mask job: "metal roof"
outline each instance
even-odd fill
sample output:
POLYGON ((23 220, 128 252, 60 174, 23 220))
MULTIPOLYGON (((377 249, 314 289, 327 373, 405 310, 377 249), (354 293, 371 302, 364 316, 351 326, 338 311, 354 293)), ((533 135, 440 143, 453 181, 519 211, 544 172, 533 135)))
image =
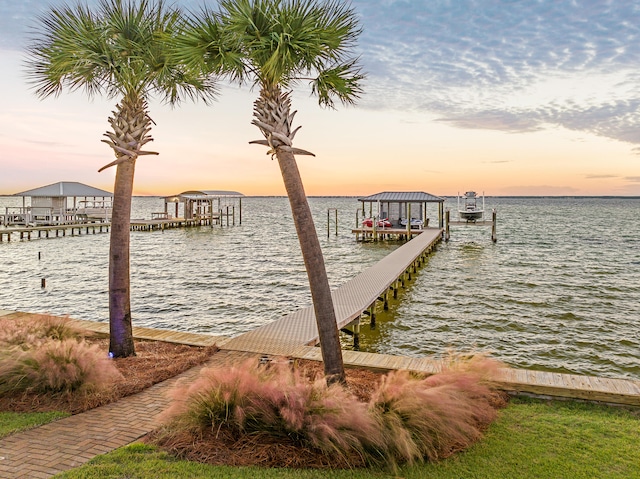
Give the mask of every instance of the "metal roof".
POLYGON ((210 200, 216 198, 240 198, 246 196, 238 191, 220 190, 190 190, 182 193, 165 197, 165 203, 169 203, 171 202, 176 203, 180 202, 184 199, 195 200, 210 200))
POLYGON ((77 182, 60 182, 14 194, 14 196, 33 197, 112 197, 113 193, 77 182))
POLYGON ((428 202, 444 202, 445 198, 440 197, 424 192, 383 192, 357 199, 358 201, 367 202, 375 202, 379 201, 384 202, 413 202, 417 203, 428 202))
POLYGON ((179 198, 198 199, 204 199, 224 197, 244 197, 243 194, 236 191, 222 190, 190 190, 179 194, 166 197, 166 201, 175 201, 179 198))

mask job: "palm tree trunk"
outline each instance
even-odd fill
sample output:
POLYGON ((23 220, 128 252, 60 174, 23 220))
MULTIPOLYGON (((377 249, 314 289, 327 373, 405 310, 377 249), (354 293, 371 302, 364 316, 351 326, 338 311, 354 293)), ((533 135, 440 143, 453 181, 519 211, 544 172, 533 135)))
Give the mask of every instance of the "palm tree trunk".
POLYGON ((135 160, 120 163, 117 167, 114 188, 114 199, 111 224, 109 260, 109 306, 110 328, 110 341, 109 350, 113 357, 127 357, 135 354, 132 330, 130 299, 130 220, 135 164, 135 160))
POLYGON ((108 139, 103 141, 112 147, 117 160, 104 167, 100 171, 113 165, 117 165, 114 189, 114 198, 112 215, 109 258, 109 287, 110 353, 115 357, 126 357, 135 355, 132 326, 130 299, 130 223, 135 163, 139 155, 157 153, 142 151, 142 147, 153 139, 148 135, 152 121, 147 113, 147 104, 145 99, 134 95, 124 97, 109 120, 113 130, 104 134, 108 139))
POLYGON ((328 383, 345 381, 345 377, 342 354, 335 312, 321 247, 296 161, 293 153, 278 149, 277 157, 288 196, 309 282, 320 341, 326 379, 328 383))

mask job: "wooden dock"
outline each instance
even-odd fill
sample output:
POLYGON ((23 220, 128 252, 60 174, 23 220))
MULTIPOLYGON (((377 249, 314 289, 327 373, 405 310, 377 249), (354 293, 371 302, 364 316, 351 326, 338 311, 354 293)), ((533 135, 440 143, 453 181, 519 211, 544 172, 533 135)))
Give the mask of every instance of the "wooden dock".
MULTIPOLYGON (((29 240, 41 238, 72 236, 101 233, 109 231, 111 223, 107 222, 97 222, 85 223, 66 223, 54 225, 32 226, 13 228, 0 228, 0 243, 6 240, 7 242, 11 241, 12 237, 16 237, 20 240, 29 240)), ((217 224, 223 227, 223 220, 217 215, 201 217, 188 219, 182 218, 168 218, 145 220, 147 219, 131 219, 131 231, 146 231, 161 230, 178 228, 205 226, 217 224)))
POLYGON ((11 241, 12 235, 18 236, 20 240, 24 239, 29 240, 37 238, 62 237, 67 235, 74 236, 83 234, 108 232, 110 227, 110 223, 65 223, 67 224, 13 228, 0 228, 0 242, 7 241, 11 241))
MULTIPOLYGON (((554 398, 583 400, 640 407, 640 381, 628 379, 608 378, 509 368, 501 368, 493 379, 498 388, 514 394, 524 394, 554 398)), ((438 373, 442 368, 442 362, 427 358, 411 357, 352 351, 343 351, 343 359, 346 367, 359 367, 378 371, 405 370, 428 375, 438 373)), ((133 336, 140 339, 155 340, 200 346, 207 346, 215 344, 222 349, 233 351, 234 340, 227 337, 139 327, 133 326, 133 336)), ((289 347, 287 356, 292 358, 318 361, 322 360, 320 348, 312 346, 289 347)), ((74 324, 87 330, 108 335, 109 327, 108 323, 71 319, 74 324)), ((0 316, 11 318, 18 318, 41 315, 36 313, 29 313, 0 310, 0 316)))
MULTIPOLYGON (((375 314, 374 308, 377 301, 386 303, 389 293, 394 295, 425 261, 427 256, 441 239, 442 229, 425 229, 421 234, 392 252, 373 266, 367 269, 332 292, 337 322, 340 329, 354 323, 356 335, 360 318, 366 311, 370 318, 375 314)), ((227 346, 231 349, 281 355, 289 355, 292 349, 302 345, 313 345, 318 343, 318 334, 313 306, 308 306, 285 316, 278 320, 232 339, 227 346)))
POLYGON ((207 226, 219 223, 222 224, 218 215, 213 216, 199 217, 187 219, 183 218, 163 218, 147 220, 145 219, 131 219, 131 231, 149 231, 188 227, 207 226))

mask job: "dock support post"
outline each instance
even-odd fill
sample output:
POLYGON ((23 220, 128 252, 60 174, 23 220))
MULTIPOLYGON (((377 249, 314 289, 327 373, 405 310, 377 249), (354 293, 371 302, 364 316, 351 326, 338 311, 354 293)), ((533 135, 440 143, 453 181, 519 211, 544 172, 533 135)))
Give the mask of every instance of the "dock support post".
MULTIPOLYGON (((331 237, 330 236, 330 225, 331 221, 330 214, 332 210, 334 211, 335 215, 335 236, 338 236, 338 212, 337 208, 328 208, 327 211, 327 238, 331 237)), ((357 212, 356 214, 356 224, 357 222, 357 212)))
POLYGON ((445 215, 445 236, 444 240, 448 242, 450 238, 450 210, 446 210, 445 215))
POLYGON ((354 350, 359 350, 360 346, 360 322, 358 321, 354 324, 353 329, 353 346, 354 350))
POLYGON ((496 222, 497 214, 496 210, 494 209, 493 208, 492 215, 492 231, 491 238, 494 243, 497 242, 496 222))

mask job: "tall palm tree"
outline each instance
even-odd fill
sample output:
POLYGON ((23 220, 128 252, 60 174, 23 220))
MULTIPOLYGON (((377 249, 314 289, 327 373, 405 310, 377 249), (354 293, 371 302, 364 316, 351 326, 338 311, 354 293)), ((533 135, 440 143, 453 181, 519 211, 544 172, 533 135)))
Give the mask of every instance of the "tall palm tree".
POLYGON ((82 4, 52 8, 40 18, 36 33, 28 49, 27 66, 29 76, 39 97, 58 96, 65 87, 72 91, 82 89, 91 97, 100 94, 119 99, 112 117, 108 119, 112 129, 105 133, 105 141, 113 150, 116 159, 98 171, 116 165, 109 257, 109 289, 110 353, 115 357, 127 357, 135 354, 132 332, 130 300, 130 277, 129 266, 131 202, 136 159, 140 156, 158 154, 142 149, 153 138, 149 135, 153 122, 148 112, 149 95, 156 94, 171 105, 178 103, 184 98, 209 100, 214 92, 210 78, 192 74, 178 64, 172 54, 172 40, 181 31, 182 15, 178 9, 165 6, 162 0, 101 0, 95 11, 82 4))
POLYGON ((360 31, 354 10, 337 0, 222 0, 218 11, 205 10, 191 19, 191 26, 183 40, 182 59, 189 65, 198 65, 205 70, 219 72, 210 66, 208 59, 224 57, 224 70, 232 79, 242 83, 249 81, 260 88, 259 98, 254 103, 254 123, 265 138, 251 142, 269 147, 267 154, 277 158, 288 196, 310 286, 327 381, 344 381, 344 369, 334 307, 321 249, 295 156, 314 154, 293 146, 294 137, 300 127, 294 129, 293 124, 295 113, 291 111, 291 90, 302 81, 308 80, 321 106, 334 107, 334 98, 351 105, 359 96, 363 77, 355 59, 350 56, 360 31))

